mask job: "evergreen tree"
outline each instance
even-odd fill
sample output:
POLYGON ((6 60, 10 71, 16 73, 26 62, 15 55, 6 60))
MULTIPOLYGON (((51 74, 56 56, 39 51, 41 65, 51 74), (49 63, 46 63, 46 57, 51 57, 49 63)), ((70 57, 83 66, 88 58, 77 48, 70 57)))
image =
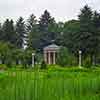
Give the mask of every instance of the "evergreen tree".
POLYGON ((51 31, 54 30, 50 27, 55 25, 55 21, 53 17, 51 17, 50 13, 46 10, 45 10, 43 15, 40 17, 39 26, 39 30, 41 35, 39 36, 41 36, 40 39, 40 48, 42 48, 46 45, 50 44, 52 40, 55 40, 54 36, 55 38, 55 32, 51 31))
POLYGON ((7 19, 4 23, 2 29, 3 35, 2 36, 2 40, 6 42, 8 42, 14 45, 15 47, 16 45, 15 46, 16 43, 16 33, 14 27, 14 26, 13 22, 14 24, 13 20, 11 20, 7 19))
POLYGON ((36 39, 40 37, 37 37, 38 33, 38 28, 36 16, 35 17, 32 13, 32 15, 30 15, 29 19, 27 21, 27 32, 28 32, 27 36, 28 34, 27 39, 27 44, 28 48, 32 49, 33 48, 37 48, 37 46, 40 45, 36 43, 38 42, 33 40, 38 40, 36 39))
POLYGON ((10 23, 9 19, 5 19, 7 20, 3 23, 2 31, 3 29, 3 41, 4 41, 8 42, 11 35, 9 35, 9 23, 10 23))
MULTIPOLYGON (((56 23, 55 21, 49 25, 49 33, 50 31, 49 37, 51 37, 51 40, 54 40, 56 44, 61 45, 62 45, 62 36, 63 32, 64 24, 65 23, 61 22, 56 23)), ((49 39, 49 41, 50 41, 50 40, 49 39)))
POLYGON ((82 10, 81 8, 81 12, 79 16, 80 26, 80 31, 78 35, 79 37, 78 36, 79 44, 79 49, 81 49, 84 53, 85 54, 89 53, 91 51, 92 47, 92 43, 91 39, 93 36, 93 27, 92 20, 93 16, 92 18, 93 14, 93 13, 90 7, 89 8, 87 4, 82 10))
POLYGON ((15 28, 13 20, 11 20, 9 24, 10 24, 9 27, 9 32, 11 35, 11 39, 9 40, 11 44, 14 44, 12 45, 16 46, 16 35, 15 28))
POLYGON ((88 8, 87 4, 81 11, 81 14, 79 16, 80 25, 80 29, 79 38, 78 37, 79 41, 79 47, 87 57, 87 55, 90 56, 91 60, 91 63, 94 64, 95 64, 95 57, 98 51, 100 39, 100 32, 99 34, 100 30, 99 31, 100 27, 100 22, 99 24, 100 20, 100 15, 96 12, 93 13, 93 12, 89 6, 88 8))
POLYGON ((27 29, 28 33, 30 33, 36 25, 37 24, 37 20, 35 15, 33 14, 31 14, 27 21, 27 29))
POLYGON ((44 33, 48 32, 49 23, 50 24, 54 22, 54 18, 51 17, 50 13, 46 10, 45 10, 43 15, 40 17, 39 26, 39 30, 44 33))
POLYGON ((17 47, 19 48, 23 48, 25 42, 26 36, 26 29, 24 19, 21 17, 20 17, 17 22, 16 24, 16 28, 17 40, 17 47))
POLYGON ((96 64, 96 56, 99 55, 100 47, 100 43, 99 45, 100 41, 100 15, 96 10, 93 15, 93 35, 91 39, 93 48, 92 47, 92 52, 91 52, 93 56, 93 64, 96 64))
POLYGON ((61 41, 61 45, 64 45, 66 47, 72 52, 76 54, 76 51, 80 48, 78 46, 79 42, 78 37, 79 39, 79 33, 78 35, 80 28, 80 24, 78 20, 71 20, 69 21, 68 21, 64 23, 63 34, 60 36, 62 36, 61 41))
POLYGON ((4 40, 3 39, 3 32, 1 22, 0 24, 0 41, 4 40))

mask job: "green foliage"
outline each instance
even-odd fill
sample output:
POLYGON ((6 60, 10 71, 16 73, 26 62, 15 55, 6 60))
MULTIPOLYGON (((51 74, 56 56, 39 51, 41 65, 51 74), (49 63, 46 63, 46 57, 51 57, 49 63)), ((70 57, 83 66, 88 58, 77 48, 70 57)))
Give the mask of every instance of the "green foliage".
POLYGON ((33 14, 31 14, 27 21, 27 25, 26 23, 27 29, 27 34, 28 32, 27 41, 27 45, 29 49, 33 49, 31 48, 37 49, 39 44, 38 40, 39 42, 39 37, 40 35, 38 29, 37 20, 35 15, 33 14))
POLYGON ((40 49, 43 49, 43 47, 51 43, 52 40, 55 40, 56 34, 54 31, 56 27, 55 19, 53 18, 47 10, 46 11, 45 9, 44 14, 41 15, 39 22, 39 31, 41 35, 40 36, 40 49), (53 26, 54 26, 54 27, 53 28, 53 26), (52 27, 52 28, 51 29, 51 27, 52 27))
POLYGON ((16 34, 14 26, 14 24, 13 20, 6 19, 6 20, 1 27, 2 31, 2 36, 1 40, 5 42, 8 42, 16 46, 16 34))
POLYGON ((23 48, 24 42, 26 39, 26 31, 24 19, 21 17, 20 17, 17 22, 16 25, 16 35, 17 39, 16 43, 18 48, 23 48))
POLYGON ((37 24, 37 20, 35 15, 33 14, 31 14, 27 21, 27 31, 28 33, 32 32, 37 24))
POLYGON ((71 66, 76 63, 75 60, 76 60, 74 56, 70 53, 66 47, 62 47, 59 51, 57 59, 57 63, 62 66, 64 67, 65 66, 71 66))
POLYGON ((0 64, 0 70, 7 70, 7 66, 4 64, 0 64))
POLYGON ((17 65, 21 64, 25 67, 32 64, 32 52, 35 50, 31 50, 25 49, 27 50, 21 49, 17 49, 10 44, 9 43, 1 42, 0 43, 0 59, 1 63, 6 64, 8 68, 9 67, 12 67, 13 65, 17 65))
POLYGON ((91 61, 91 60, 90 56, 88 56, 83 60, 84 62, 83 63, 84 67, 89 68, 92 66, 91 61))
POLYGON ((25 50, 23 53, 22 63, 24 67, 28 67, 27 66, 32 64, 32 54, 34 50, 25 50))
POLYGON ((99 22, 100 14, 96 13, 91 10, 91 8, 86 5, 81 11, 81 14, 79 16, 80 25, 80 29, 79 38, 78 36, 80 44, 79 45, 80 49, 84 51, 84 54, 87 54, 85 55, 89 54, 93 55, 94 53, 94 56, 97 52, 99 47, 99 41, 100 39, 97 37, 100 37, 100 34, 98 34, 98 26, 100 28, 99 22))
POLYGON ((89 8, 87 4, 86 7, 85 5, 83 9, 81 9, 81 12, 79 16, 80 26, 80 32, 77 34, 79 35, 78 39, 80 43, 79 44, 79 48, 80 50, 81 48, 82 52, 83 50, 85 55, 88 51, 88 54, 91 50, 91 45, 92 47, 91 43, 92 44, 91 38, 93 37, 92 26, 92 17, 93 13, 90 7, 89 8))
POLYGON ((47 66, 45 62, 46 61, 42 61, 41 65, 41 69, 46 69, 47 67, 47 66))
POLYGON ((62 37, 62 41, 61 45, 63 45, 67 47, 69 50, 70 48, 70 52, 71 51, 75 54, 76 53, 78 48, 80 47, 78 46, 80 42, 79 43, 78 37, 79 39, 79 34, 78 34, 80 30, 80 24, 79 20, 71 20, 69 21, 64 23, 64 25, 63 32, 64 30, 62 37))
POLYGON ((54 22, 54 18, 51 17, 50 13, 46 10, 45 9, 44 14, 41 15, 39 23, 39 27, 40 31, 44 33, 48 32, 48 29, 49 25, 53 23, 54 22))
MULTIPOLYGON (((59 55, 62 57, 58 59, 64 59, 62 63, 61 60, 58 61, 59 64, 60 62, 62 66, 69 65, 75 65, 76 63, 76 58, 72 55, 76 55, 77 58, 78 53, 76 53, 80 50, 82 50, 83 54, 83 56, 91 55, 91 57, 94 56, 99 59, 99 57, 97 57, 100 51, 100 13, 96 11, 94 11, 87 5, 85 5, 80 11, 79 15, 77 20, 71 20, 64 22, 56 22, 56 21, 46 9, 42 15, 41 15, 39 19, 36 19, 36 17, 33 13, 28 19, 26 23, 22 17, 19 18, 15 24, 14 24, 13 20, 6 19, 2 25, 0 22, 0 58, 2 59, 3 63, 5 63, 8 65, 18 63, 18 60, 21 60, 22 64, 26 66, 26 65, 31 63, 31 52, 29 52, 33 49, 39 52, 43 50, 43 47, 47 45, 53 43, 50 41, 54 40, 55 43, 62 46, 67 47, 69 51, 73 53, 74 54, 70 54, 69 52, 64 55, 59 55), (27 49, 29 49, 29 51, 23 49, 27 44, 27 49), (67 58, 67 62, 66 60, 65 58, 67 58), (26 53, 27 55, 24 54, 26 53), (70 55, 68 56, 65 55, 70 55)), ((86 58, 85 65, 88 62, 86 58)), ((95 62, 96 64, 96 60, 95 58, 95 62)), ((93 60, 92 57, 91 60, 93 60)))
POLYGON ((59 100, 57 99, 64 100, 99 100, 100 98, 99 94, 100 86, 100 69, 93 71, 91 70, 90 72, 87 68, 88 71, 78 71, 84 69, 80 69, 77 71, 75 70, 71 71, 68 68, 66 72, 64 69, 62 71, 58 70, 60 71, 43 71, 43 70, 39 72, 37 71, 29 71, 24 70, 8 71, 1 73, 0 74, 0 91, 1 89, 0 96, 0 100, 26 100, 24 99, 33 100, 37 100, 35 99, 42 100, 59 100))
POLYGON ((14 49, 13 45, 9 44, 11 43, 0 42, 0 57, 1 63, 6 64, 10 66, 13 62, 13 56, 12 58, 13 53, 12 53, 14 49), (11 50, 12 50, 12 51, 11 52, 11 50))

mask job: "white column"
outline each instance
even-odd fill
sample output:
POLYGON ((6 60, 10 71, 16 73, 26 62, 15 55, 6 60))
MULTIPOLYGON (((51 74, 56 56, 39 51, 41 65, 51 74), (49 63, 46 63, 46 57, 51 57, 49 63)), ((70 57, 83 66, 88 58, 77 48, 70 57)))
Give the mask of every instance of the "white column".
POLYGON ((82 66, 82 51, 79 51, 79 68, 83 67, 82 66))
POLYGON ((49 51, 48 53, 48 63, 51 64, 51 57, 49 56, 51 56, 49 51))
POLYGON ((35 62, 35 53, 32 53, 32 66, 33 68, 35 64, 34 60, 35 62))
POLYGON ((53 52, 53 64, 56 64, 56 52, 53 52))
POLYGON ((21 60, 18 60, 18 64, 20 65, 21 64, 21 60))

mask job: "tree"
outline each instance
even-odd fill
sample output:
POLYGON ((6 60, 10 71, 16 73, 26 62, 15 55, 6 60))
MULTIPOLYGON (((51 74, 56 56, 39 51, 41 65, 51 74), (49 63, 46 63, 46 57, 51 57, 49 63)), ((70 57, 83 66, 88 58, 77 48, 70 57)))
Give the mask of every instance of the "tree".
POLYGON ((52 40, 56 39, 54 38, 55 36, 55 32, 53 30, 53 26, 52 28, 50 27, 55 25, 55 21, 53 17, 51 17, 50 13, 46 10, 45 10, 43 15, 40 17, 39 25, 39 29, 41 36, 40 34, 41 38, 40 36, 40 41, 41 45, 40 43, 40 48, 42 48, 46 45, 50 44, 52 40))
POLYGON ((14 27, 14 26, 13 22, 14 24, 13 20, 6 19, 6 20, 3 25, 2 30, 3 34, 2 35, 2 39, 0 40, 7 42, 8 42, 14 45, 15 47, 16 45, 16 33, 14 27))
POLYGON ((54 22, 54 18, 51 17, 50 13, 46 10, 45 10, 43 15, 40 17, 39 26, 39 30, 44 33, 48 32, 48 30, 49 24, 54 22))
POLYGON ((93 23, 93 35, 91 39, 93 48, 92 47, 92 52, 91 52, 93 56, 93 65, 97 64, 96 63, 96 56, 99 55, 100 47, 100 43, 99 45, 100 41, 100 12, 99 14, 96 10, 93 14, 93 21, 92 19, 93 23))
POLYGON ((16 28, 17 42, 17 47, 19 48, 23 48, 24 46, 24 45, 26 38, 26 29, 24 19, 21 17, 20 17, 17 22, 16 24, 16 28))
POLYGON ((39 36, 38 26, 36 17, 32 14, 32 16, 31 14, 27 22, 27 32, 28 32, 27 36, 28 34, 27 39, 27 44, 28 48, 32 49, 33 47, 34 49, 38 48, 38 44, 39 46, 38 41, 40 37, 39 36))
POLYGON ((36 26, 37 22, 36 16, 33 14, 31 14, 27 21, 27 26, 26 24, 28 33, 32 32, 33 28, 36 26))
POLYGON ((0 24, 0 41, 4 40, 3 39, 3 32, 1 22, 0 24))
POLYGON ((78 40, 79 36, 78 35, 80 28, 80 24, 78 20, 70 20, 64 23, 63 31, 63 34, 61 34, 61 38, 62 36, 61 41, 61 45, 62 45, 68 48, 71 52, 76 53, 76 52, 78 48, 79 41, 78 40))
POLYGON ((80 32, 78 33, 79 37, 78 36, 79 44, 79 50, 80 48, 83 52, 85 56, 90 56, 91 60, 91 64, 94 64, 94 60, 95 56, 99 50, 98 51, 100 39, 100 33, 99 35, 100 29, 99 31, 100 27, 100 22, 99 24, 100 20, 100 14, 96 12, 93 12, 90 7, 89 8, 87 4, 81 11, 81 14, 79 15, 80 27, 80 32))
POLYGON ((3 23, 2 31, 3 29, 3 41, 9 41, 9 39, 11 35, 9 35, 9 19, 5 19, 7 20, 3 23))
POLYGON ((87 4, 82 10, 81 8, 81 12, 79 16, 80 26, 79 40, 80 41, 79 48, 80 49, 85 53, 88 53, 91 47, 91 43, 92 43, 90 40, 90 39, 92 36, 92 31, 93 33, 92 28, 92 17, 93 13, 90 7, 89 8, 87 4))
POLYGON ((16 48, 16 38, 17 40, 16 35, 14 24, 13 20, 11 20, 10 23, 9 28, 9 32, 11 35, 11 39, 9 39, 10 43, 14 45, 16 48))
POLYGON ((1 63, 6 64, 7 64, 9 68, 9 65, 11 65, 13 62, 14 61, 13 56, 13 51, 15 50, 14 46, 9 43, 4 42, 0 42, 0 59, 1 63))
POLYGON ((72 66, 74 64, 75 66, 76 62, 75 60, 76 60, 74 56, 70 53, 66 47, 61 47, 59 51, 59 53, 57 59, 57 63, 63 67, 68 66, 72 66))
POLYGON ((34 32, 29 33, 28 36, 27 46, 29 46, 26 48, 30 49, 34 49, 38 51, 40 48, 41 40, 40 39, 41 35, 40 37, 41 34, 37 31, 34 30, 34 32))
POLYGON ((56 44, 64 46, 61 44, 63 44, 62 41, 63 43, 62 39, 62 35, 63 33, 64 23, 62 22, 57 22, 59 23, 53 22, 53 23, 49 25, 49 31, 51 34, 49 35, 52 35, 48 37, 51 37, 51 40, 54 40, 56 44))

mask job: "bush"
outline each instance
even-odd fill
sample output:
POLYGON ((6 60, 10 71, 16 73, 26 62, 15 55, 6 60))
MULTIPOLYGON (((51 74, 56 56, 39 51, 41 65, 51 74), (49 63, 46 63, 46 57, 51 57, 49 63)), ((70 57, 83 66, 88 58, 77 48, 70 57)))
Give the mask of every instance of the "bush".
POLYGON ((8 68, 12 68, 12 66, 11 62, 7 61, 6 65, 8 68))
POLYGON ((45 62, 46 61, 42 61, 41 65, 41 69, 46 69, 47 67, 47 66, 45 62))
POLYGON ((0 70, 6 70, 7 68, 7 66, 3 64, 0 64, 0 70))
POLYGON ((76 60, 72 53, 70 53, 66 47, 62 47, 59 52, 57 59, 57 64, 64 67, 65 66, 69 66, 76 65, 76 60))
POLYGON ((86 57, 83 64, 84 64, 84 67, 89 68, 92 66, 90 57, 88 57, 90 56, 86 57))

